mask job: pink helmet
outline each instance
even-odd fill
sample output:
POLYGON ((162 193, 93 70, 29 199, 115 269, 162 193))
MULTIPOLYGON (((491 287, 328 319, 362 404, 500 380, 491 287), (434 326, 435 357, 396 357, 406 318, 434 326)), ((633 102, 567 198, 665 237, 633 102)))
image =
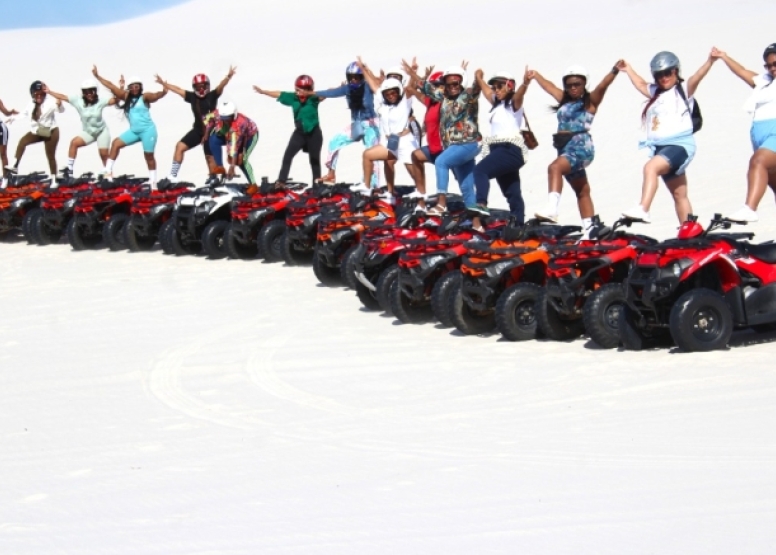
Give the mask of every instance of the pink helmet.
POLYGON ((210 81, 206 74, 198 74, 193 77, 192 81, 192 85, 194 89, 195 94, 200 97, 204 97, 209 91, 210 87, 210 81))

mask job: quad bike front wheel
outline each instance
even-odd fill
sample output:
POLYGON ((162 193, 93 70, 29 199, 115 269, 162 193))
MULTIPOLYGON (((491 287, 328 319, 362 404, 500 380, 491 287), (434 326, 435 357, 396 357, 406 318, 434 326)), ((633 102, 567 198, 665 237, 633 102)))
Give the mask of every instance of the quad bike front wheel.
POLYGON ((88 250, 96 248, 99 243, 103 238, 99 235, 93 235, 85 234, 82 227, 76 224, 76 219, 71 219, 66 230, 66 234, 69 242, 73 250, 79 251, 88 250))
POLYGON ((390 296, 391 308, 393 315, 402 322, 408 324, 417 324, 427 322, 433 318, 433 312, 429 301, 421 302, 413 301, 402 292, 398 279, 393 281, 390 291, 390 296))
POLYGON ((227 252, 225 243, 226 241, 225 235, 227 231, 228 222, 221 220, 216 220, 207 225, 203 231, 201 240, 203 249, 208 258, 213 260, 222 259, 227 256, 227 252))
POLYGON ((607 349, 616 348, 620 342, 620 335, 619 328, 620 314, 625 304, 625 294, 621 283, 608 283, 596 290, 587 300, 583 309, 583 319, 586 331, 590 338, 601 347, 607 349))
POLYGON ((440 277, 433 286, 431 297, 431 305, 433 314, 442 326, 447 328, 455 326, 450 310, 450 297, 453 293, 454 288, 459 287, 461 280, 461 275, 459 271, 452 271, 440 277))
POLYGON ((63 234, 63 229, 52 229, 41 215, 41 217, 37 217, 32 224, 32 228, 31 232, 35 239, 38 245, 44 246, 56 243, 60 240, 63 234))
POLYGON ((536 302, 536 313, 538 328, 547 338, 557 341, 568 341, 576 338, 580 336, 584 333, 584 323, 581 317, 571 318, 565 318, 559 313, 555 309, 549 301, 547 288, 542 287, 536 302))
POLYGON ((41 218, 42 212, 40 208, 34 208, 23 216, 22 221, 22 226, 21 226, 23 237, 27 240, 28 244, 38 244, 39 242, 36 236, 36 223, 41 218))
POLYGON ((124 240, 126 245, 131 252, 150 251, 156 242, 157 237, 152 235, 140 235, 131 218, 124 227, 124 240))
POLYGON ((124 229, 129 219, 128 215, 123 213, 118 213, 112 215, 108 221, 103 226, 102 233, 103 239, 105 243, 111 251, 118 251, 126 248, 124 229))
POLYGON ((305 250, 298 249, 296 244, 289 236, 287 227, 283 236, 282 255, 285 263, 290 266, 297 266, 305 264, 310 264, 311 260, 311 254, 309 250, 305 251, 305 250))
POLYGON ((543 288, 533 283, 517 283, 504 291, 499 298, 496 307, 495 315, 496 327, 505 339, 516 341, 535 339, 538 327, 537 312, 537 301, 543 288))
POLYGON ((285 221, 281 219, 277 219, 266 223, 262 228, 258 235, 258 240, 259 250, 266 262, 279 262, 283 260, 283 248, 284 234, 286 227, 285 221))
POLYGON ((678 347, 685 351, 708 351, 725 348, 731 336, 733 329, 732 315, 722 295, 712 290, 704 288, 697 288, 689 291, 680 297, 674 304, 671 310, 669 321, 671 335, 678 347))
POLYGON ((462 280, 458 280, 450 289, 448 297, 448 310, 454 326, 462 333, 466 335, 478 335, 492 332, 496 327, 494 314, 494 310, 482 311, 477 311, 471 308, 463 299, 462 280))

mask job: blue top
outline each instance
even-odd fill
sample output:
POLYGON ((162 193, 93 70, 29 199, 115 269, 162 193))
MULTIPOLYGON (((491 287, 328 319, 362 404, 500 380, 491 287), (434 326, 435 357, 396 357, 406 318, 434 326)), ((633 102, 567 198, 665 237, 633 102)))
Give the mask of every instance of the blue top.
POLYGON ((332 98, 347 97, 348 103, 351 110, 351 117, 352 121, 361 121, 373 119, 377 117, 374 107, 374 95, 371 89, 365 84, 363 84, 364 91, 363 98, 363 108, 357 109, 350 107, 351 99, 351 90, 350 85, 346 84, 334 89, 315 91, 314 94, 322 98, 332 98))
POLYGON ((576 100, 565 104, 559 108, 557 112, 558 124, 558 132, 569 132, 576 133, 589 131, 595 115, 586 110, 584 104, 583 100, 576 100))
POLYGON ((130 107, 128 114, 129 123, 131 132, 141 133, 152 127, 156 126, 155 125, 150 116, 150 111, 148 106, 145 101, 141 96, 134 105, 130 107))

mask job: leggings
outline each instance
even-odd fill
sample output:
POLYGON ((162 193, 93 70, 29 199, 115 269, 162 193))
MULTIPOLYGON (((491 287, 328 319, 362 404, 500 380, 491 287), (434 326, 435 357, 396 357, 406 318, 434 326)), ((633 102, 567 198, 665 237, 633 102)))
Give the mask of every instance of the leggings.
MULTIPOLYGON (((259 139, 258 132, 249 137, 244 148, 235 154, 238 158, 242 154, 243 162, 239 167, 241 171, 250 184, 256 184, 254 172, 249 160, 249 158, 259 139)), ((226 145, 226 139, 214 133, 209 136, 209 143, 216 166, 223 166, 223 158, 222 147, 226 145)))
POLYGON ((284 155, 278 181, 285 183, 288 179, 289 174, 292 162, 297 153, 303 149, 308 153, 311 168, 314 181, 321 177, 321 152, 323 141, 323 136, 320 127, 316 126, 310 133, 305 133, 300 129, 295 129, 290 139, 284 155))
POLYGON ((59 140, 59 127, 51 129, 51 137, 43 137, 29 132, 22 137, 18 143, 15 156, 16 160, 16 166, 17 168, 27 146, 39 142, 44 142, 45 153, 49 164, 50 174, 57 174, 57 165, 55 157, 55 153, 59 140))

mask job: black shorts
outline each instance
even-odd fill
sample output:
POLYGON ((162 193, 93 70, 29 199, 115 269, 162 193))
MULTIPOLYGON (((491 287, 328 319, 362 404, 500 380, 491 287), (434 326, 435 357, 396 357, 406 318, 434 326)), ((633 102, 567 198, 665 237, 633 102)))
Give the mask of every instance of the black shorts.
POLYGON ((0 122, 0 146, 7 146, 9 134, 8 129, 5 123, 4 122, 0 122))
POLYGON ((184 137, 180 139, 180 142, 186 145, 190 149, 197 147, 201 144, 203 147, 204 152, 206 156, 211 156, 212 154, 207 140, 203 142, 204 137, 204 133, 196 129, 192 128, 184 137))

